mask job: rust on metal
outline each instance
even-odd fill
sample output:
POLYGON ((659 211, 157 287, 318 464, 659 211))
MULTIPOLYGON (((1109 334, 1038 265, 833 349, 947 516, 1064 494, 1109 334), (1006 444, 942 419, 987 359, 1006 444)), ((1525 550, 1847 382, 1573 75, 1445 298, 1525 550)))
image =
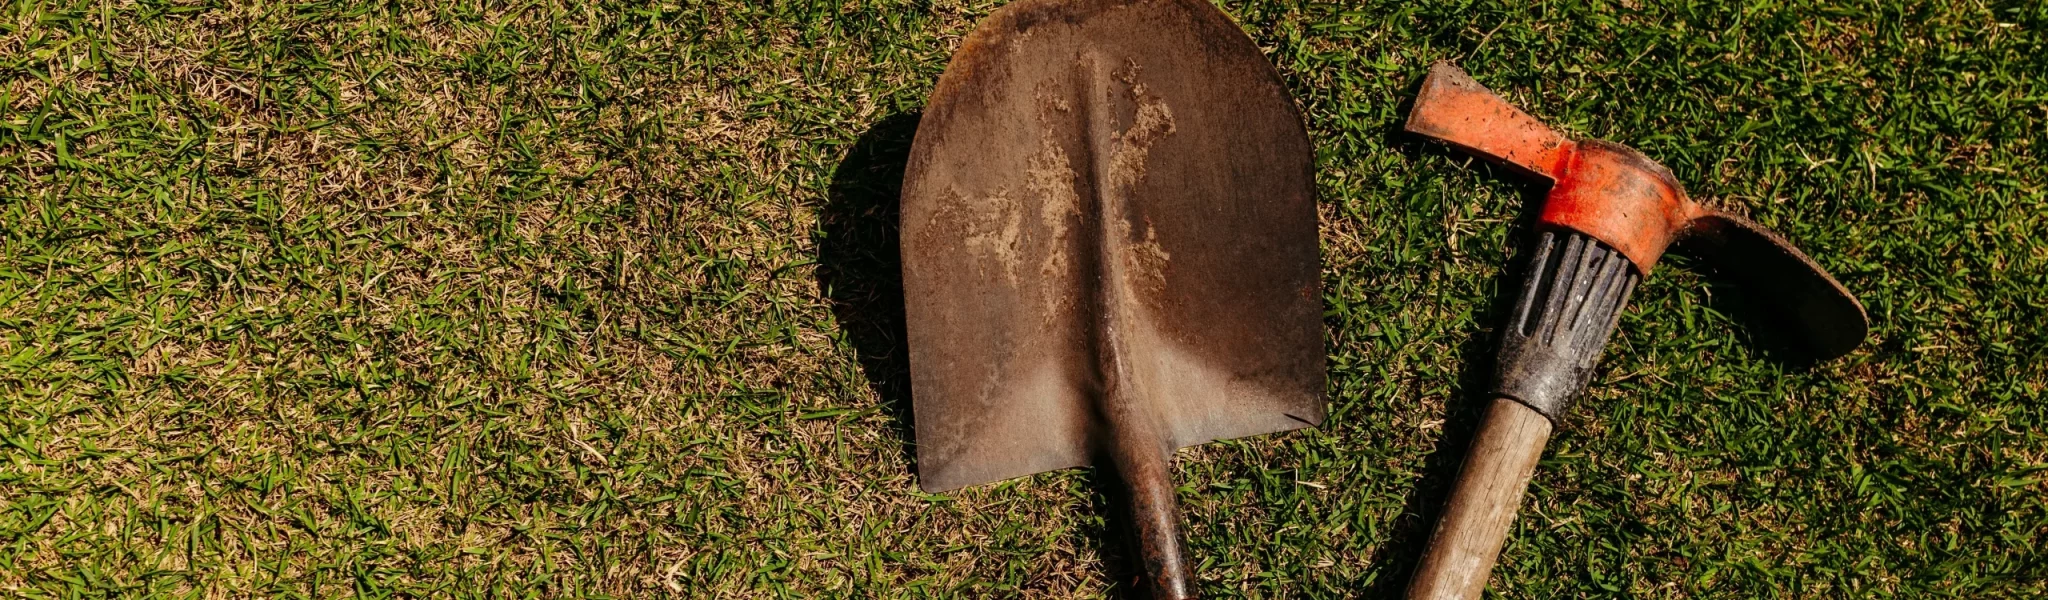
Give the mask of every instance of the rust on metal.
POLYGON ((1273 68, 1235 24, 1203 0, 1022 0, 996 11, 969 35, 941 77, 924 112, 907 165, 900 225, 920 484, 932 492, 1096 463, 1115 469, 1125 483, 1154 595, 1178 597, 1192 593, 1179 547, 1171 464, 1173 450, 1210 441, 1308 427, 1324 419, 1324 368, 1312 151, 1298 112, 1273 68))

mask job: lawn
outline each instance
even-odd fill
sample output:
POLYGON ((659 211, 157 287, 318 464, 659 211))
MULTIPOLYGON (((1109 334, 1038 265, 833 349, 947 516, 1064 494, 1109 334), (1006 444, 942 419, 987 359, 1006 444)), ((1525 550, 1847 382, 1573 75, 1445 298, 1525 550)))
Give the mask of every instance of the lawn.
MULTIPOLYGON (((0 5, 0 597, 1121 597, 1133 568, 1096 475, 1073 469, 933 496, 916 489, 893 215, 902 165, 921 107, 954 46, 998 2, 306 2, 26 1, 0 5)), ((1415 2, 1295 3, 1224 1, 1285 77, 1317 146, 1331 415, 1321 428, 1208 445, 1179 454, 1180 498, 1204 591, 1221 598, 1398 598, 1478 417, 1499 297, 1513 285, 1531 189, 1505 173, 1399 134, 1400 116, 1430 62, 1450 58, 1527 110, 1577 135, 1623 141, 1664 162, 1694 192, 1786 233, 1862 298, 1874 325, 1865 346, 1841 360, 1806 365, 1775 350, 1738 308, 1757 295, 1672 258, 1639 288, 1587 395, 1560 423, 1491 583, 1500 598, 2036 598, 2048 595, 2048 4, 2037 2, 1415 2)))

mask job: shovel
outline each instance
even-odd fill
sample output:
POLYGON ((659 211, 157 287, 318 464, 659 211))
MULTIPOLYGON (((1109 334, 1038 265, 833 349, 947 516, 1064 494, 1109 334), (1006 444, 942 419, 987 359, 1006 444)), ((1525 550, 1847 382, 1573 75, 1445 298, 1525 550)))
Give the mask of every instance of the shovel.
POLYGON ((1203 0, 1021 0, 993 13, 966 38, 935 87, 906 165, 900 226, 918 469, 922 487, 932 493, 1092 463, 1113 469, 1127 501, 1146 588, 1154 598, 1192 598, 1196 590, 1181 536, 1172 471, 1173 451, 1205 442, 1313 426, 1325 417, 1318 245, 1311 148, 1299 114, 1273 68, 1235 24, 1203 0))

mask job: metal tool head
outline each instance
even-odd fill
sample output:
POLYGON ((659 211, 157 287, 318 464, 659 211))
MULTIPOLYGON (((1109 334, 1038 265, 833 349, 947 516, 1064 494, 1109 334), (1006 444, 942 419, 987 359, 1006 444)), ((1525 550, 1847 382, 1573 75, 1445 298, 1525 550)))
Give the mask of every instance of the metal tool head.
POLYGON ((1670 245, 1682 239, 1718 270, 1738 276, 1762 291, 1779 321, 1816 358, 1834 358, 1855 349, 1867 333, 1868 321, 1862 305, 1826 270, 1779 235, 1748 220, 1692 201, 1671 171, 1632 148, 1598 140, 1572 140, 1511 105, 1452 64, 1441 62, 1433 65, 1406 123, 1407 131, 1433 138, 1552 184, 1538 218, 1540 228, 1582 233, 1626 256, 1645 277, 1670 245))
POLYGON ((1208 441, 1305 427, 1323 420, 1324 365, 1312 151, 1295 107, 1273 68, 1231 20, 1202 0, 1021 0, 991 14, 965 41, 940 79, 922 118, 907 167, 902 201, 901 234, 917 449, 922 487, 932 492, 1090 463, 1105 447, 1103 395, 1110 385, 1133 398, 1163 438, 1163 452, 1208 441))

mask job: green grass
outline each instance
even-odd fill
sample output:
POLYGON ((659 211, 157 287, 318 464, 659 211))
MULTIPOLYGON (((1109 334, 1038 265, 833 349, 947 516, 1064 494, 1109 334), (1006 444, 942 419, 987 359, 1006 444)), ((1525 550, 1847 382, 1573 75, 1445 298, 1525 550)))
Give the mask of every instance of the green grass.
MULTIPOLYGON (((988 2, 219 3, 110 0, 0 5, 0 597, 1069 597, 1119 594, 1130 568, 1092 474, 1077 469, 930 497, 913 486, 892 240, 894 178, 925 95, 988 2)), ((1332 416, 1322 429, 1210 445, 1181 455, 1182 500, 1204 590, 1217 597, 1397 598, 1472 427, 1505 266, 1517 252, 1525 188, 1492 170, 1396 134, 1401 110, 1430 61, 1451 58, 1528 110, 1577 134, 1626 142, 1667 163, 1697 196, 1738 208, 1793 238, 1863 298, 1875 325, 1866 346, 1844 359, 1806 368, 1778 359, 1726 308, 1745 294, 1670 260, 1639 291, 1588 395, 1560 425, 1492 582, 1502 598, 2031 598, 2048 589, 2048 164, 2048 5, 2029 1, 1951 2, 1422 2, 1370 0, 1340 5, 1227 2, 1292 86, 1318 147, 1332 416)))

